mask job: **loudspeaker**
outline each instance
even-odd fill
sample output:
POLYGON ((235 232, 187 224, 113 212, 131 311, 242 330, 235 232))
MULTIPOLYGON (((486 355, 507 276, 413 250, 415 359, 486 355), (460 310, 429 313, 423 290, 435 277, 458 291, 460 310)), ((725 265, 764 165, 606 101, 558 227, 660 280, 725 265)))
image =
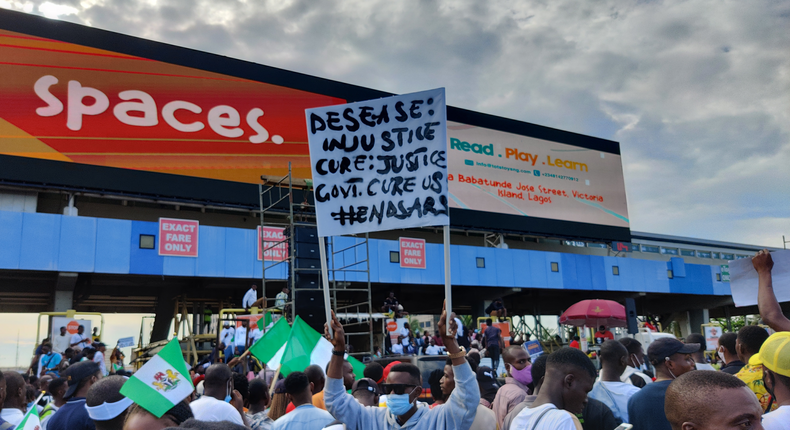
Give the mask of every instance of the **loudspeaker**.
POLYGON ((637 334, 639 330, 638 329, 637 313, 635 304, 635 300, 632 298, 626 298, 625 301, 626 316, 627 322, 627 332, 630 334, 637 334))
MULTIPOLYGON (((318 237, 317 228, 309 227, 294 227, 294 233, 295 237, 294 238, 295 242, 306 243, 318 243, 318 237)), ((288 228, 285 231, 287 236, 291 232, 288 228)))
POLYGON ((302 258, 307 258, 316 259, 320 258, 320 252, 318 243, 295 242, 294 249, 294 255, 297 259, 302 258))
POLYGON ((294 290, 296 314, 311 327, 320 333, 324 333, 324 324, 326 321, 324 310, 323 290, 294 290))
POLYGON ((314 289, 321 288, 320 279, 320 275, 317 273, 312 273, 297 272, 295 275, 295 289, 314 289))
POLYGON ((320 259, 316 258, 295 258, 295 269, 305 269, 320 270, 321 268, 320 259))

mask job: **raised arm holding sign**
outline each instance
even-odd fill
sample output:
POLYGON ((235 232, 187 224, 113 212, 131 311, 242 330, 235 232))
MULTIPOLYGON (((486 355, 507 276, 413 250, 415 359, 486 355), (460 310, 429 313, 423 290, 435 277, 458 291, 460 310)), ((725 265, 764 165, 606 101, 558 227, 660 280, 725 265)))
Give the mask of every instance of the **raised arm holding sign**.
POLYGON ((361 102, 305 110, 315 198, 327 322, 331 322, 324 237, 426 226, 445 226, 445 267, 447 314, 451 313, 449 254, 449 215, 447 159, 446 106, 444 88, 361 102))

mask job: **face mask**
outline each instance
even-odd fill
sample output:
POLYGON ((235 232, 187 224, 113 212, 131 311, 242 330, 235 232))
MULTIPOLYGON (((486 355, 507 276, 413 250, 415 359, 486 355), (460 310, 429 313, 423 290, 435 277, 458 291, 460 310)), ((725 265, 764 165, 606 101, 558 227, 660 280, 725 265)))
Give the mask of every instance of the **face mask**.
POLYGON ((633 368, 641 370, 644 366, 644 363, 640 364, 638 360, 638 359, 635 358, 636 356, 632 354, 630 358, 631 360, 631 365, 633 368))
POLYGON ((226 392, 227 394, 224 400, 226 403, 230 403, 232 396, 231 397, 232 392, 229 384, 226 392))
POLYGON ((529 364, 521 370, 516 369, 514 366, 510 366, 510 372, 512 377, 517 381, 524 385, 529 385, 533 380, 531 373, 531 369, 532 365, 529 364))
POLYGON ((410 393, 405 393, 400 395, 396 394, 391 394, 387 395, 387 406, 392 413, 396 416, 400 416, 404 415, 410 411, 413 405, 410 401, 410 393))
POLYGON ((726 364, 725 356, 722 350, 718 350, 717 354, 721 361, 721 362, 726 364))

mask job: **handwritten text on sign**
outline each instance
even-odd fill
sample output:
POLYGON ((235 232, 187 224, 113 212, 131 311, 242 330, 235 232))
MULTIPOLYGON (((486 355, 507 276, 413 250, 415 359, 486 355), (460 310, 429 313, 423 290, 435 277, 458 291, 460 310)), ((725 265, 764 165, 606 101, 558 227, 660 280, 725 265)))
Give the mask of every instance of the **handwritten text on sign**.
POLYGON ((400 258, 400 268, 407 268, 426 269, 425 250, 425 245, 426 243, 424 239, 403 238, 399 238, 400 258))
POLYGON ((258 234, 257 257, 258 261, 262 260, 278 262, 288 259, 288 243, 285 239, 283 228, 271 227, 263 227, 263 230, 260 226, 257 228, 258 234))
POLYGON ((319 236, 329 236, 422 226, 449 225, 449 208, 447 195, 447 164, 446 111, 444 88, 439 89, 368 101, 306 110, 312 174, 314 183, 319 236))
POLYGON ((198 257, 198 243, 199 221, 195 220, 188 220, 164 218, 159 218, 159 255, 166 256, 198 257))

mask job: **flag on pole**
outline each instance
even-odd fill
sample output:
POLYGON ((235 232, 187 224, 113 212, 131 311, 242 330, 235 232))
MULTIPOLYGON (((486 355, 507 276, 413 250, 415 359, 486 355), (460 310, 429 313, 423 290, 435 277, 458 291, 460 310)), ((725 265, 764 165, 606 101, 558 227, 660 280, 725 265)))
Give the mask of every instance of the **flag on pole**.
POLYGON ((285 318, 281 318, 271 326, 261 338, 250 347, 250 353, 263 363, 266 363, 267 367, 274 369, 278 368, 286 346, 291 329, 285 318))
POLYGON ((281 362, 282 363, 281 374, 285 376, 295 371, 303 371, 309 365, 316 364, 324 368, 331 359, 332 353, 333 345, 305 322, 298 315, 294 321, 281 362))
POLYGON ((155 416, 159 418, 193 392, 194 388, 192 384, 178 339, 173 339, 157 354, 127 380, 121 388, 120 393, 129 398, 155 416))
POLYGON ((18 430, 40 430, 41 427, 39 413, 38 415, 37 409, 34 404, 34 406, 30 408, 23 418, 19 425, 15 428, 18 430))
POLYGON ((260 330, 263 331, 269 330, 273 326, 272 315, 268 312, 266 312, 263 317, 264 318, 260 318, 257 322, 257 325, 260 330))

